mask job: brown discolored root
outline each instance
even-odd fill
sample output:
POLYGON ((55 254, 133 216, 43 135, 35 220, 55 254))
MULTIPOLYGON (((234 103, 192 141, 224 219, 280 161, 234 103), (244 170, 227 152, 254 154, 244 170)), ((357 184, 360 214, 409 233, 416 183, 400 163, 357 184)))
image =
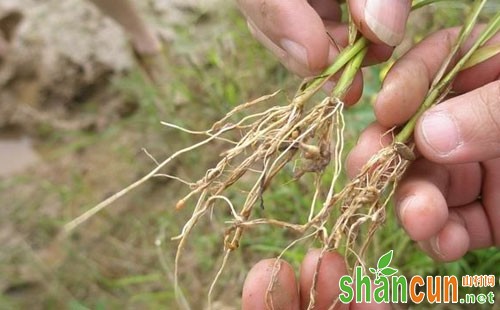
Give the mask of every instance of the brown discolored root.
MULTIPOLYGON (((200 218, 214 208, 217 202, 221 202, 228 206, 233 218, 224 235, 224 257, 221 269, 223 268, 230 253, 238 247, 245 230, 253 226, 266 224, 279 226, 303 233, 318 221, 314 219, 304 224, 297 224, 265 218, 252 219, 252 212, 255 206, 263 206, 263 194, 269 186, 273 178, 290 163, 294 163, 294 177, 299 178, 306 173, 322 174, 334 157, 335 180, 341 172, 341 153, 343 146, 342 132, 344 125, 342 113, 343 104, 340 100, 329 97, 305 111, 303 105, 292 103, 286 106, 273 107, 265 111, 248 116, 236 123, 231 123, 230 120, 236 109, 240 111, 270 97, 264 97, 259 100, 241 106, 232 111, 204 134, 212 138, 229 140, 222 135, 234 131, 240 133, 243 137, 237 142, 231 142, 232 147, 222 153, 220 161, 199 180, 190 184, 191 191, 177 203, 176 208, 182 208, 191 200, 197 198, 192 215, 183 228, 180 235, 172 239, 179 240, 176 262, 176 274, 186 239, 200 218), (237 208, 226 195, 228 190, 239 182, 244 183, 249 179, 254 180, 241 207, 237 208)), ((319 182, 317 182, 315 198, 319 195, 319 182)), ((315 203, 313 200, 310 213, 312 218, 315 203)))
MULTIPOLYGON (((342 170, 343 132, 345 126, 342 112, 344 104, 334 97, 327 97, 309 109, 302 105, 290 104, 286 106, 278 106, 245 117, 233 124, 230 119, 237 113, 271 97, 267 96, 238 107, 205 132, 197 132, 233 144, 230 148, 222 153, 220 161, 199 180, 189 184, 191 191, 177 203, 176 208, 184 208, 191 200, 195 201, 195 206, 191 217, 184 226, 180 235, 172 239, 179 241, 175 264, 176 283, 181 256, 189 235, 199 220, 213 209, 218 202, 228 207, 232 218, 224 234, 222 263, 209 292, 209 300, 215 284, 227 262, 231 252, 238 248, 245 231, 259 225, 271 225, 295 231, 301 236, 292 241, 283 251, 278 258, 298 242, 315 237, 323 246, 323 252, 345 248, 349 257, 354 255, 356 264, 363 264, 362 257, 372 235, 385 219, 385 208, 393 192, 395 182, 401 177, 409 162, 408 158, 412 152, 405 146, 397 142, 381 150, 364 166, 358 176, 337 193, 333 190, 342 170), (288 165, 293 165, 293 178, 297 179, 308 173, 315 174, 315 191, 311 203, 307 223, 296 223, 270 218, 252 218, 254 207, 263 206, 263 195, 276 175, 288 165), (246 194, 244 203, 239 207, 235 206, 227 194, 229 189, 240 183, 248 183, 249 179, 254 180, 246 194), (333 170, 325 200, 321 204, 322 177, 327 167, 333 170), (360 245, 357 241, 358 231, 363 224, 370 222, 367 238, 360 245), (238 132, 243 137, 237 142, 230 140, 226 134, 231 132, 238 132), (333 210, 338 208, 341 212, 335 220, 331 215, 333 210)), ((270 293, 274 288, 276 272, 269 286, 266 301, 271 307, 270 293)), ((314 306, 315 279, 311 294, 311 310, 314 306)))

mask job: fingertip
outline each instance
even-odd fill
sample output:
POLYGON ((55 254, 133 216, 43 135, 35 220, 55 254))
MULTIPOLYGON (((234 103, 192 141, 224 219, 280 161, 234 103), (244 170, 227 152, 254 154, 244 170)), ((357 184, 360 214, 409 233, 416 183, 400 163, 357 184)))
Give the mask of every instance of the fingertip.
POLYGON ((412 184, 414 191, 418 191, 418 193, 413 193, 403 197, 396 204, 396 208, 398 216, 402 225, 412 240, 419 241, 426 240, 440 231, 445 223, 448 215, 448 210, 445 199, 437 189, 422 182, 417 182, 412 184))
POLYGON ((313 249, 308 252, 302 263, 300 273, 300 291, 302 308, 306 309, 309 304, 311 290, 315 273, 318 271, 315 298, 315 309, 328 309, 336 300, 340 294, 339 281, 342 276, 347 274, 347 270, 344 259, 341 255, 335 252, 323 252, 319 249, 313 249), (321 257, 320 265, 318 270, 318 262, 321 257))
POLYGON ((299 309, 299 301, 298 290, 293 269, 287 262, 281 260, 271 259, 265 259, 254 265, 247 275, 243 288, 242 299, 242 309, 246 309, 250 310, 257 309, 265 309, 272 304, 275 309, 299 309), (273 273, 277 272, 273 286, 275 289, 268 292, 270 284, 273 279, 273 273))
POLYGON ((470 239, 466 229, 463 224, 454 219, 450 218, 439 233, 428 240, 420 243, 421 247, 431 256, 440 261, 448 262, 458 260, 466 254, 469 248, 470 239))
POLYGON ((360 70, 355 76, 355 77, 344 98, 344 102, 349 106, 353 105, 358 102, 362 95, 363 91, 363 78, 362 73, 360 70))
POLYGON ((384 1, 376 0, 349 0, 349 8, 354 21, 359 29, 363 34, 367 38, 371 41, 377 43, 383 43, 390 46, 396 46, 403 40, 406 26, 406 22, 411 9, 411 0, 388 0, 384 1))
POLYGON ((319 15, 307 1, 292 1, 270 0, 265 2, 245 0, 240 0, 239 3, 240 8, 248 20, 248 24, 252 26, 251 30, 255 37, 276 55, 285 66, 295 72, 303 76, 308 76, 316 74, 326 67, 328 60, 329 48, 330 42, 325 30, 325 26, 319 15))
POLYGON ((408 170, 397 188, 395 197, 396 203, 396 213, 403 227, 411 239, 418 241, 427 240, 438 233, 444 226, 448 218, 448 204, 445 196, 449 186, 449 173, 444 167, 435 164, 424 159, 418 159, 408 170))
POLYGON ((358 30, 363 34, 365 38, 377 44, 386 44, 381 40, 380 40, 376 34, 367 26, 365 19, 364 13, 364 9, 366 5, 367 0, 350 0, 347 2, 349 7, 349 11, 358 30))
POLYGON ((500 109, 500 81, 494 81, 468 93, 449 99, 430 109, 419 118, 415 130, 415 140, 423 155, 436 162, 442 163, 455 164, 486 161, 500 156, 500 109))

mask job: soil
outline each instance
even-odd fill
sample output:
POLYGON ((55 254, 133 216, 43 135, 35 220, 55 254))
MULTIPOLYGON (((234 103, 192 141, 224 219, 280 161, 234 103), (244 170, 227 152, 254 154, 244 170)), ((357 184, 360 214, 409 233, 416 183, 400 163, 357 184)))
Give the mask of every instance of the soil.
MULTIPOLYGON (((117 102, 113 108, 100 106, 99 120, 88 117, 83 119, 78 106, 86 102, 94 100, 104 103, 117 95, 102 95, 108 91, 110 81, 130 70, 135 64, 126 36, 120 27, 108 17, 102 15, 89 1, 79 0, 60 1, 56 0, 0 0, 0 31, 8 44, 3 53, 1 43, 0 48, 0 128, 13 125, 28 128, 41 123, 62 129, 79 129, 98 124, 102 126, 115 119, 112 114, 120 113, 117 102)), ((189 24, 193 19, 215 10, 218 0, 207 0, 200 2, 192 0, 184 1, 155 0, 135 3, 149 22, 158 32, 167 43, 176 40, 175 29, 189 24)))
MULTIPOLYGON (((115 83, 137 70, 126 36, 112 20, 103 16, 88 2, 81 0, 0 0, 0 65, 0 225, 0 308, 44 309, 85 307, 98 308, 104 304, 106 308, 163 308, 174 303, 171 268, 171 261, 175 244, 166 241, 164 262, 160 260, 154 242, 160 232, 169 237, 178 233, 179 225, 169 225, 174 221, 182 223, 189 212, 178 212, 172 221, 171 210, 184 188, 167 180, 157 179, 122 200, 69 238, 62 241, 58 239, 61 226, 105 198, 148 172, 155 164, 139 149, 146 145, 151 155, 161 158, 189 142, 186 137, 159 127, 159 121, 155 120, 155 127, 148 125, 147 112, 138 112, 138 99, 125 94, 115 83)), ((176 29, 208 15, 217 8, 215 0, 199 2, 195 0, 157 0, 145 2, 136 1, 149 22, 154 25, 168 43, 177 40, 176 29)), ((201 268, 211 268, 210 262, 201 267, 194 260, 182 269, 193 271, 195 275, 186 276, 186 289, 204 296, 211 278, 200 278, 201 268)), ((184 176, 187 172, 179 162, 166 172, 184 176)), ((208 166, 211 157, 196 161, 197 168, 208 166)), ((238 294, 239 283, 233 283, 233 297, 238 294)), ((216 308, 223 309, 225 303, 221 300, 216 308)), ((194 306, 204 304, 203 300, 195 300, 194 306)), ((179 118, 187 111, 177 111, 179 118)))

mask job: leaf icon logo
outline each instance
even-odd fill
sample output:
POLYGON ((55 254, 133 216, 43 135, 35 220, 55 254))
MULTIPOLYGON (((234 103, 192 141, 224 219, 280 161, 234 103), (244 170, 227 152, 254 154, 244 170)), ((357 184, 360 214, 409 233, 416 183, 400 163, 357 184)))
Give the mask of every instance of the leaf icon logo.
POLYGON ((377 280, 381 277, 388 277, 393 275, 398 272, 398 270, 389 266, 392 260, 393 256, 393 250, 391 250, 386 253, 380 257, 377 263, 377 268, 369 268, 369 271, 375 275, 376 276, 375 280, 377 280))

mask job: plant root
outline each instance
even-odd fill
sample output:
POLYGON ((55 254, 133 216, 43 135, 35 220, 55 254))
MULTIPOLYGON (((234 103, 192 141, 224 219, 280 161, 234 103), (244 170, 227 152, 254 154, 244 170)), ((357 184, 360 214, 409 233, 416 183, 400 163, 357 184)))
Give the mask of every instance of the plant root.
MULTIPOLYGON (((312 238, 319 240, 323 246, 317 269, 325 252, 346 247, 348 256, 355 256, 355 265, 364 265, 362 258, 372 235, 385 219, 385 209, 394 190, 394 185, 403 174, 413 155, 412 149, 398 141, 378 152, 361 170, 358 176, 336 194, 334 186, 342 171, 343 133, 345 125, 342 112, 344 105, 338 98, 327 97, 317 104, 308 109, 303 105, 292 102, 285 106, 276 106, 264 111, 247 116, 234 124, 230 121, 233 116, 277 94, 276 93, 237 107, 205 132, 194 132, 182 129, 187 132, 206 135, 210 138, 229 142, 231 147, 222 153, 219 162, 198 181, 190 183, 190 192, 175 205, 177 209, 184 208, 191 198, 198 197, 193 212, 180 234, 172 239, 179 241, 175 262, 175 280, 177 288, 179 264, 189 235, 200 219, 216 206, 216 202, 221 201, 228 207, 232 218, 224 234, 223 243, 223 261, 209 290, 209 304, 217 280, 221 274, 232 251, 238 248, 245 231, 259 225, 269 225, 287 229, 302 235, 285 248, 278 258, 299 241, 312 238), (276 175, 293 162, 295 180, 310 172, 315 175, 315 189, 307 223, 296 223, 270 218, 251 218, 256 205, 263 207, 263 195, 276 175), (248 179, 254 180, 241 207, 236 207, 226 194, 236 184, 248 183, 248 179), (326 169, 331 166, 333 170, 327 195, 319 208, 322 178, 326 169), (357 239, 361 225, 370 222, 366 239, 360 243, 357 239), (241 134, 241 138, 237 143, 225 135, 231 131, 241 134), (332 211, 337 208, 341 211, 336 220, 332 220, 332 211)), ((271 294, 277 275, 273 274, 266 296, 266 302, 272 310, 271 294)), ((312 287, 310 309, 314 308, 316 276, 312 287)))

